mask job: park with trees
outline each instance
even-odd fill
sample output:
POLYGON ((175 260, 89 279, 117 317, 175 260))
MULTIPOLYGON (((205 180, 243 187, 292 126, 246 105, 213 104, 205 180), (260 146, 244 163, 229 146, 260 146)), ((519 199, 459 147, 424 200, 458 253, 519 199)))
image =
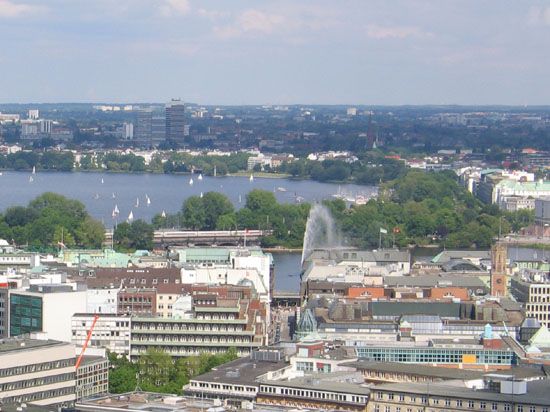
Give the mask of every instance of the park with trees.
POLYGON ((138 387, 145 391, 176 394, 181 394, 183 386, 187 384, 191 378, 203 374, 220 365, 238 359, 236 348, 231 348, 226 352, 219 354, 200 353, 201 355, 178 358, 173 358, 160 348, 150 348, 138 358, 136 362, 132 362, 125 357, 114 353, 109 353, 110 368, 109 377, 109 393, 123 393, 133 391, 138 387))

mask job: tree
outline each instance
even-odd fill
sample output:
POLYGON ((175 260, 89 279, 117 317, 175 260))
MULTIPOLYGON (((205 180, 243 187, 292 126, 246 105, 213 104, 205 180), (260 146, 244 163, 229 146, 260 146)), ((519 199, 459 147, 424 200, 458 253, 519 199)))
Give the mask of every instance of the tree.
POLYGON ((219 217, 223 215, 233 214, 234 208, 230 200, 223 194, 215 192, 208 192, 203 196, 202 201, 204 213, 204 224, 203 228, 207 230, 214 230, 219 217))
POLYGON ((203 206, 203 202, 201 198, 197 196, 194 196, 187 198, 182 207, 182 213, 184 225, 187 228, 195 230, 201 229, 205 228, 206 224, 206 214, 203 206))
POLYGON ((139 378, 141 389, 153 391, 155 388, 167 385, 171 380, 175 373, 175 367, 171 357, 162 350, 158 348, 149 348, 144 354, 140 356, 138 361, 139 369, 139 378))
POLYGON ((144 249, 148 250, 153 248, 153 244, 154 230, 152 225, 147 223, 143 220, 139 219, 131 223, 125 222, 118 224, 114 232, 113 242, 117 250, 124 250, 124 251, 140 249, 144 249))

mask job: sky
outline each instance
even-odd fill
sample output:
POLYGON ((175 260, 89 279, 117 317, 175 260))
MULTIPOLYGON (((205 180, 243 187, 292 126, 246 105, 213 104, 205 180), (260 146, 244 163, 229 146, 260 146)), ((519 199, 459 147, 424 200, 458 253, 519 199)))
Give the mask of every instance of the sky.
POLYGON ((349 105, 462 104, 550 105, 550 1, 504 0, 148 0, 0 0, 0 102, 164 102, 174 97, 201 104, 339 104, 349 105))

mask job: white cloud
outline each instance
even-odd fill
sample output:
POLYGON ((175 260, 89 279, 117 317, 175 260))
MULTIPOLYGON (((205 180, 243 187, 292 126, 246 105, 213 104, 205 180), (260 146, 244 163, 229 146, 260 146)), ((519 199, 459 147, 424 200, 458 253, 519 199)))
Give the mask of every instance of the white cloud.
POLYGON ((16 3, 12 1, 8 0, 0 0, 0 18, 13 18, 22 15, 39 11, 40 7, 22 3, 16 3))
POLYGON ((190 12, 191 6, 189 0, 164 0, 162 6, 161 4, 160 10, 161 14, 166 17, 171 17, 177 15, 184 15, 190 12))
POLYGON ((410 37, 429 37, 433 34, 426 32, 415 26, 390 26, 368 25, 367 28, 367 37, 380 40, 385 39, 404 39, 410 37))
POLYGON ((546 25, 550 26, 550 6, 545 7, 532 7, 529 9, 527 19, 529 24, 534 25, 546 25))
POLYGON ((201 8, 197 10, 197 15, 212 21, 216 21, 222 19, 227 18, 231 15, 230 14, 229 12, 214 10, 210 10, 202 8, 201 8))
POLYGON ((250 10, 243 11, 237 18, 233 24, 221 27, 215 27, 214 31, 217 36, 225 39, 239 37, 247 33, 264 34, 272 34, 277 28, 282 26, 285 22, 284 16, 253 9, 248 9, 250 10))

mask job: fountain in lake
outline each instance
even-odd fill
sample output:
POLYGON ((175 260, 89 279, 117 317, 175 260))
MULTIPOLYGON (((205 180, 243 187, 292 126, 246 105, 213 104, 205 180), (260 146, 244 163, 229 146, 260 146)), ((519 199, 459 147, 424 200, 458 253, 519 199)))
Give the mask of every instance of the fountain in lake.
POLYGON ((341 247, 341 235, 336 225, 329 209, 325 206, 321 204, 314 204, 310 210, 306 225, 304 237, 301 263, 303 267, 304 262, 309 256, 314 249, 318 248, 329 249, 341 247))

